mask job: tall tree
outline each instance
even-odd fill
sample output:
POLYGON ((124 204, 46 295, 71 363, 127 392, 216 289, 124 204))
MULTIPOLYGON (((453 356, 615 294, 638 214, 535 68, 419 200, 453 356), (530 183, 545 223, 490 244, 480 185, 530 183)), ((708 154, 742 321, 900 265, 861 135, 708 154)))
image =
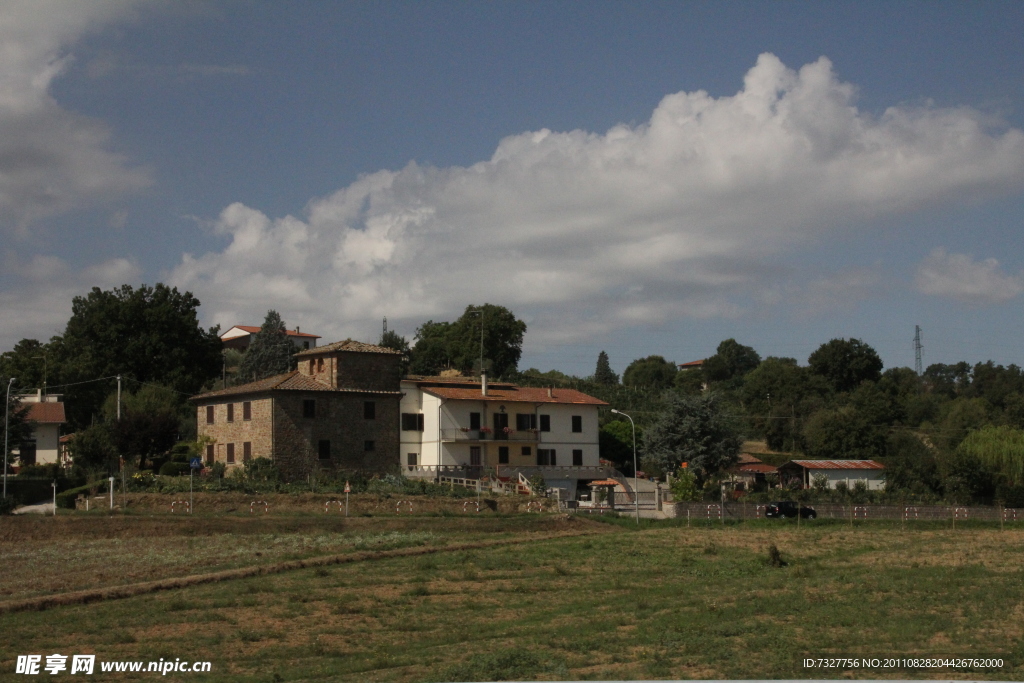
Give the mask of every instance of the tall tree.
POLYGON ((469 305, 459 319, 452 323, 429 321, 417 329, 417 340, 412 352, 410 371, 415 374, 436 374, 449 367, 457 369, 466 374, 477 374, 480 370, 481 342, 481 325, 484 367, 493 378, 515 373, 521 354, 523 339, 527 328, 526 323, 516 318, 511 311, 501 306, 485 304, 481 306, 469 305))
POLYGON ((682 462, 688 462, 701 484, 718 472, 734 465, 737 461, 742 441, 734 425, 723 412, 721 402, 716 394, 710 393, 696 396, 684 396, 672 395, 667 399, 665 409, 654 424, 645 431, 643 439, 644 462, 656 466, 663 472, 675 472, 682 462))
POLYGON ((296 348, 291 340, 287 337, 285 324, 280 315, 274 310, 269 310, 259 332, 251 341, 239 368, 237 380, 241 383, 251 382, 290 371, 296 368, 296 348))
POLYGON ((624 385, 636 387, 648 387, 660 389, 665 389, 672 386, 678 370, 674 362, 668 361, 659 355, 653 355, 645 358, 635 360, 628 366, 623 374, 622 381, 624 385))
POLYGON ((219 376, 222 364, 221 343, 216 328, 205 330, 199 325, 197 311, 200 302, 190 293, 158 283, 154 286, 141 285, 137 290, 127 284, 108 291, 95 288, 86 296, 75 297, 72 304, 72 315, 62 335, 53 339, 47 346, 49 368, 58 366, 62 383, 69 386, 64 390, 67 414, 72 427, 82 427, 90 423, 115 385, 113 380, 98 383, 90 380, 119 374, 140 381, 163 385, 186 394, 196 393, 209 381, 219 376))
POLYGON ((739 344, 735 339, 730 338, 721 342, 717 347, 716 354, 705 360, 701 370, 708 382, 728 382, 734 380, 739 380, 747 374, 757 368, 761 361, 760 357, 753 348, 739 344))
POLYGON ((614 385, 619 383, 619 376, 611 370, 608 354, 602 350, 599 354, 597 361, 596 368, 593 381, 599 384, 606 385, 614 385))
POLYGON ((409 370, 409 366, 410 346, 407 340, 396 332, 392 330, 384 330, 378 342, 378 346, 398 351, 403 354, 400 370, 403 377, 409 370))
POLYGON ((873 348, 858 339, 850 339, 833 339, 819 347, 809 358, 809 366, 812 372, 825 378, 836 392, 845 392, 852 391, 864 381, 878 381, 884 364, 873 348))
MULTIPOLYGON (((6 438, 7 448, 6 457, 9 466, 14 464, 10 457, 11 451, 21 445, 31 435, 32 425, 27 419, 29 406, 18 401, 16 395, 12 393, 9 401, 5 406, 7 418, 0 422, 0 439, 6 438)), ((4 392, 0 396, 7 402, 7 390, 10 378, 6 376, 0 375, 0 391, 4 392)), ((2 463, 0 463, 0 475, 3 475, 2 463)), ((20 384, 19 380, 15 379, 15 385, 20 384)), ((17 391, 17 385, 13 389, 17 391)))

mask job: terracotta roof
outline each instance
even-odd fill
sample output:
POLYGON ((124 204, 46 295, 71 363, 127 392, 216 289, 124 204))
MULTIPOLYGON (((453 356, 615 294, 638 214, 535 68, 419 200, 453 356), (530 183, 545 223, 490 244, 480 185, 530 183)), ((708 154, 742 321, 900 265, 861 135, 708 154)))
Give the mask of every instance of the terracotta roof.
POLYGON ((738 463, 741 465, 759 463, 763 463, 760 459, 748 453, 740 453, 738 463))
POLYGON ((621 486, 620 482, 612 479, 607 479, 605 480, 592 481, 587 485, 592 486, 621 486))
POLYGON ((885 470, 884 465, 872 460, 794 460, 787 464, 794 464, 809 469, 828 469, 851 470, 885 470))
MULTIPOLYGON (((403 378, 403 381, 413 382, 419 385, 446 384, 457 384, 473 386, 479 388, 480 382, 479 377, 459 376, 426 376, 410 375, 403 378)), ((489 388, 495 388, 502 387, 506 388, 515 387, 516 385, 512 383, 488 379, 488 384, 489 388)))
MULTIPOLYGON (((286 336, 290 336, 306 338, 315 338, 317 339, 322 338, 318 335, 310 334, 292 330, 285 330, 286 336)), ((258 333, 262 330, 260 326, 255 326, 235 325, 230 329, 239 329, 252 334, 258 333)))
POLYGON ((608 405, 608 403, 573 389, 556 388, 551 390, 552 394, 549 398, 547 388, 533 387, 517 387, 513 385, 496 386, 488 384, 488 395, 482 396, 479 383, 474 387, 450 386, 422 386, 422 391, 445 399, 540 403, 599 405, 608 405))
POLYGON ((297 357, 321 355, 327 353, 338 351, 389 354, 394 354, 401 355, 401 352, 388 348, 364 343, 349 339, 301 351, 293 355, 297 357))
POLYGON ((29 407, 26 417, 26 419, 38 423, 44 423, 57 424, 66 422, 64 406, 63 402, 40 402, 38 403, 22 403, 29 407))
POLYGON ((226 396, 269 392, 270 391, 311 391, 357 393, 389 395, 401 395, 400 391, 379 391, 343 388, 335 389, 295 370, 288 373, 274 376, 246 384, 209 392, 194 396, 189 400, 201 400, 226 396))
POLYGON ((678 365, 679 368, 687 368, 687 369, 695 367, 699 367, 703 365, 706 360, 700 360, 692 361, 684 363, 678 365))

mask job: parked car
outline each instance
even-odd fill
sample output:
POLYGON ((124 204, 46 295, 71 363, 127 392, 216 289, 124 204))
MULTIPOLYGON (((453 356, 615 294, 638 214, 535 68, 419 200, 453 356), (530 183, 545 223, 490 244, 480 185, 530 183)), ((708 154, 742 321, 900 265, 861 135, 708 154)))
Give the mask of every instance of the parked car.
POLYGON ((794 501, 779 501, 769 503, 766 508, 765 516, 771 518, 795 518, 799 512, 800 517, 806 519, 815 519, 817 515, 815 509, 804 506, 798 506, 794 501))

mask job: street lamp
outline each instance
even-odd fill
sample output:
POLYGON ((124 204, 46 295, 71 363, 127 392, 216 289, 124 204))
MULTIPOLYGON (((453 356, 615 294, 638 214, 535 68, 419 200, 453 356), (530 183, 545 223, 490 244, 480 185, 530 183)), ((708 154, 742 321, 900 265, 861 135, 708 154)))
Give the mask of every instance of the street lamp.
POLYGON ((11 377, 9 381, 6 398, 5 409, 5 436, 4 459, 3 495, 6 500, 7 482, 8 448, 9 415, 10 411, 9 400, 11 386, 16 378, 11 377))
POLYGON ((635 428, 635 424, 630 416, 616 409, 611 409, 612 413, 625 416, 630 420, 632 428, 633 440, 634 477, 634 495, 636 514, 636 523, 639 524, 639 493, 637 485, 637 472, 636 449, 635 428))

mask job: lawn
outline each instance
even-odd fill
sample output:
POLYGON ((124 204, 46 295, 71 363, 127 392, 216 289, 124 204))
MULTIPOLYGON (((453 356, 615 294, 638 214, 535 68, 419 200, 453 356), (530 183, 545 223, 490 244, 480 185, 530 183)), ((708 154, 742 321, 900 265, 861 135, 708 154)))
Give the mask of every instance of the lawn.
MULTIPOLYGON (((249 561, 255 551, 277 553, 276 557, 355 550, 354 538, 373 539, 392 533, 393 546, 436 547, 433 553, 298 570, 90 604, 0 615, 3 632, 18 635, 0 642, 0 668, 13 672, 16 654, 96 653, 99 660, 211 660, 212 674, 180 676, 177 680, 278 681, 289 680, 411 681, 708 678, 827 678, 844 676, 841 670, 804 669, 804 657, 1002 656, 1003 670, 935 671, 872 668, 852 672, 858 678, 952 678, 1024 679, 1024 530, 977 526, 954 530, 937 526, 806 524, 758 522, 721 528, 647 524, 639 531, 627 525, 561 522, 554 517, 368 519, 311 545, 316 533, 299 518, 267 533, 239 533, 237 528, 192 536, 200 562, 173 565, 190 571, 249 561), (508 540, 504 545, 452 552, 440 547, 470 539, 508 540), (228 560, 218 560, 210 549, 220 543, 246 549, 228 560), (576 529, 587 534, 539 541, 539 534, 557 529, 576 529), (772 567, 768 561, 768 546, 776 545, 786 566, 772 567)), ((134 546, 140 564, 154 567, 172 533, 134 546)), ((78 544, 52 537, 38 546, 75 555, 78 544)), ((55 577, 69 572, 28 563, 21 569, 55 577)), ((95 538, 90 557, 102 556, 110 539, 95 538)), ((27 581, 38 587, 48 579, 36 575, 27 581)))

